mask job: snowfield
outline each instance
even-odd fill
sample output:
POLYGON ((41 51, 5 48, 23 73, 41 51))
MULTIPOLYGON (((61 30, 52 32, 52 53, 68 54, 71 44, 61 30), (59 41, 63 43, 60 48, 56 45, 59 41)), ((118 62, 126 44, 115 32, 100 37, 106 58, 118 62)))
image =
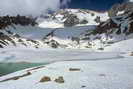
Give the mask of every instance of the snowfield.
POLYGON ((19 63, 23 62, 32 63, 50 63, 50 64, 42 66, 35 67, 23 70, 13 73, 0 77, 0 89, 132 89, 133 85, 132 83, 133 81, 132 74, 133 66, 132 61, 133 63, 133 58, 129 52, 94 52, 93 50, 83 49, 56 49, 46 48, 42 49, 28 48, 16 48, 10 47, 12 48, 5 48, 0 50, 0 57, 1 57, 0 61, 5 63, 9 62, 19 63))
MULTIPOLYGON (((133 77, 132 79, 133 62, 132 57, 126 57, 124 58, 117 58, 109 59, 107 58, 103 60, 97 60, 89 61, 89 59, 87 60, 82 61, 82 59, 77 61, 64 61, 52 63, 51 64, 33 68, 28 69, 17 72, 1 77, 0 78, 0 89, 132 89, 133 87, 133 77)), ((97 53, 92 53, 96 55, 92 56, 91 57, 99 56, 97 54, 97 53)), ((85 56, 88 58, 89 58, 89 56, 85 56)), ((106 54, 102 56, 106 56, 106 54)), ((67 59, 67 58, 68 57, 64 58, 67 59)))
POLYGON ((88 26, 73 27, 61 28, 55 28, 57 29, 49 28, 41 28, 37 26, 36 27, 28 26, 24 26, 26 27, 21 26, 17 25, 19 26, 14 26, 17 28, 15 29, 11 27, 10 27, 6 30, 9 30, 20 35, 20 36, 31 39, 40 40, 44 38, 47 34, 54 30, 55 30, 55 35, 57 38, 64 39, 68 39, 68 37, 72 37, 73 36, 77 37, 79 36, 86 31, 90 29, 91 30, 95 28, 95 27, 94 25, 88 26))
POLYGON ((115 59, 119 58, 122 58, 121 54, 118 52, 113 52, 109 53, 105 52, 93 52, 92 50, 84 49, 56 49, 46 48, 42 49, 28 48, 16 48, 10 47, 12 48, 7 48, 1 49, 0 54, 0 62, 18 62, 22 63, 20 62, 36 63, 48 63, 60 61, 75 61, 82 60, 80 61, 91 60, 89 61, 97 60, 110 59, 117 58, 115 59))
POLYGON ((132 47, 133 43, 133 39, 130 39, 126 40, 115 43, 112 45, 105 48, 105 51, 111 51, 124 52, 132 52, 133 50, 133 45, 132 47))

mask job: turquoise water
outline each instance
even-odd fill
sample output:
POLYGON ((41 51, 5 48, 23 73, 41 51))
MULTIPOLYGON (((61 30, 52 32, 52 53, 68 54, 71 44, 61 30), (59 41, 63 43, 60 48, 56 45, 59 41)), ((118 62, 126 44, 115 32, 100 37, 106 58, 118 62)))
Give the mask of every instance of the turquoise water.
POLYGON ((28 68, 34 67, 46 64, 44 63, 0 63, 0 76, 4 75, 15 72, 21 70, 28 68))

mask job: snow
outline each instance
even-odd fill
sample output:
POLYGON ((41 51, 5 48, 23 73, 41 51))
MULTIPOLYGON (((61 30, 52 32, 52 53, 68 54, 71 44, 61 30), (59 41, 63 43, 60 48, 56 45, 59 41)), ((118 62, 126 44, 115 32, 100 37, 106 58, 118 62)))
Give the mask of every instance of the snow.
POLYGON ((105 48, 105 51, 111 51, 124 52, 132 52, 133 50, 133 45, 132 47, 133 43, 133 39, 130 39, 126 40, 115 43, 112 45, 105 48))
MULTIPOLYGON (((85 33, 86 31, 90 29, 91 30, 95 28, 95 26, 80 26, 76 27, 60 28, 56 29, 50 28, 42 28, 38 27, 26 26, 27 27, 19 26, 14 26, 17 28, 15 29, 11 27, 10 27, 6 30, 10 30, 11 32, 19 34, 22 38, 20 38, 24 40, 23 41, 29 46, 27 47, 32 46, 34 47, 34 45, 33 45, 25 40, 25 39, 29 39, 36 40, 38 43, 39 41, 39 48, 45 48, 49 46, 47 44, 43 44, 43 38, 47 36, 46 35, 53 31, 54 31, 54 37, 50 37, 50 38, 46 40, 51 40, 49 39, 57 41, 58 43, 62 45, 67 45, 68 47, 66 48, 78 48, 78 47, 77 43, 75 43, 70 39, 73 37, 80 37, 80 35, 85 33)), ((15 42, 18 43, 17 40, 19 39, 14 39, 15 42)))
POLYGON ((17 47, 13 48, 15 47, 8 48, 10 47, 2 49, 1 48, 0 55, 0 62, 18 62, 22 63, 20 62, 37 63, 35 62, 40 63, 49 63, 59 61, 61 61, 76 60, 74 61, 82 59, 83 61, 88 60, 107 59, 106 58, 110 59, 113 58, 120 58, 122 57, 118 54, 120 53, 110 53, 112 54, 108 53, 102 52, 93 53, 92 50, 86 49, 57 49, 45 48, 41 49, 43 48, 38 49, 32 48, 22 48, 18 47, 17 49, 17 47), (66 58, 68 59, 65 59, 66 58))
MULTIPOLYGON (((107 13, 103 13, 91 11, 87 12, 81 10, 73 9, 66 9, 71 13, 75 14, 81 20, 86 19, 90 21, 86 26, 79 24, 75 27, 64 28, 63 23, 64 19, 62 20, 63 16, 60 13, 55 16, 58 20, 42 21, 39 25, 39 27, 25 26, 27 27, 20 26, 16 26, 15 25, 16 29, 10 27, 6 29, 18 34, 22 37, 23 41, 28 44, 28 47, 18 46, 15 47, 11 45, 7 46, 0 50, 0 62, 5 63, 43 63, 47 64, 47 65, 31 68, 23 70, 0 77, 0 89, 133 89, 133 78, 131 77, 133 72, 133 62, 131 54, 133 52, 133 48, 132 46, 133 42, 132 35, 127 36, 125 40, 125 34, 117 35, 114 33, 112 34, 113 38, 106 39, 106 35, 104 34, 91 35, 90 37, 91 41, 88 41, 92 44, 90 48, 84 48, 89 45, 87 41, 82 41, 78 44, 70 39, 72 37, 78 37, 80 38, 82 34, 85 34, 88 30, 92 30, 96 27, 93 25, 99 25, 93 20, 98 16, 100 16, 102 21, 104 21, 108 19, 107 13), (67 49, 63 48, 52 49, 48 45, 44 45, 42 40, 46 35, 55 30, 54 35, 47 40, 52 39, 56 41, 60 44, 67 45, 67 49), (31 46, 35 44, 30 43, 32 42, 27 42, 26 39, 30 39, 37 40, 42 48, 35 48, 31 46), (44 76, 48 76, 52 80, 47 82, 39 82, 44 76), (55 79, 61 76, 65 81, 62 83, 56 82, 55 79), (99 36, 101 36, 101 40, 97 39, 94 40, 92 39, 99 36), (114 43, 108 44, 106 43, 111 41, 114 43), (99 48, 103 48, 103 50, 98 50, 99 48), (21 78, 16 79, 19 75, 21 78), (91 16, 93 12, 94 16, 91 16), (69 70, 73 68, 75 70, 69 70)), ((128 25, 128 20, 122 24, 122 28, 128 25)), ((114 18, 112 18, 115 23, 121 23, 114 18)), ((17 38, 12 39, 17 43, 17 38)), ((118 12, 119 15, 125 12, 118 12)), ((7 34, 6 32, 3 33, 7 34)))
POLYGON ((82 26, 84 27, 80 26, 82 27, 77 26, 79 27, 75 27, 61 28, 56 28, 58 29, 50 28, 42 28, 38 27, 26 26, 27 27, 20 26, 16 26, 16 29, 15 29, 11 27, 6 30, 9 30, 20 35, 20 36, 31 39, 40 40, 44 38, 47 34, 54 30, 56 30, 55 33, 56 37, 60 38, 61 39, 68 39, 66 38, 74 36, 76 37, 81 36, 79 35, 85 32, 85 31, 90 29, 91 30, 95 28, 95 26, 93 25, 91 26, 82 26))
POLYGON ((121 15, 125 13, 125 11, 118 11, 117 15, 121 15))
POLYGON ((62 23, 58 23, 54 21, 44 21, 38 25, 39 27, 44 28, 63 28, 64 26, 62 23))
POLYGON ((67 17, 65 15, 67 14, 63 14, 62 16, 61 12, 69 11, 68 12, 69 14, 73 14, 77 16, 77 17, 80 21, 85 20, 89 21, 88 22, 87 24, 78 24, 75 26, 83 26, 92 25, 96 25, 100 24, 98 23, 94 20, 98 17, 100 17, 100 19, 102 22, 107 20, 108 19, 109 19, 108 13, 106 12, 97 12, 89 10, 85 11, 86 10, 74 9, 63 9, 65 10, 60 10, 56 13, 53 13, 56 15, 50 15, 52 16, 47 19, 43 18, 38 18, 39 25, 38 26, 42 28, 64 28, 64 21, 65 21, 67 17), (92 15, 93 13, 94 15, 94 16, 92 15), (55 17, 54 19, 52 18, 55 17))
MULTIPOLYGON (((23 77, 17 80, 12 80, 1 82, 0 83, 0 89, 83 89, 81 88, 88 89, 132 89, 133 85, 132 83, 133 81, 132 74, 133 66, 132 61, 133 63, 132 57, 124 57, 126 58, 122 58, 116 59, 118 58, 108 59, 109 58, 91 61, 88 60, 84 61, 81 59, 77 61, 63 61, 52 63, 48 65, 45 65, 45 67, 42 67, 38 69, 33 70, 31 70, 35 68, 32 68, 13 73, 2 77, 0 77, 0 81, 27 73, 28 70, 31 72, 31 75, 23 77), (51 79, 51 81, 47 82, 38 82, 45 76, 49 76, 51 79), (64 80, 64 83, 59 83, 54 81, 57 77, 62 76, 64 80), (70 71, 70 68, 76 68, 81 69, 78 71, 70 71)), ((96 52, 96 55, 90 57, 93 57, 98 56, 96 52)), ((106 52, 105 54, 102 56, 106 56, 106 52)), ((87 58, 90 56, 86 56, 87 58)))

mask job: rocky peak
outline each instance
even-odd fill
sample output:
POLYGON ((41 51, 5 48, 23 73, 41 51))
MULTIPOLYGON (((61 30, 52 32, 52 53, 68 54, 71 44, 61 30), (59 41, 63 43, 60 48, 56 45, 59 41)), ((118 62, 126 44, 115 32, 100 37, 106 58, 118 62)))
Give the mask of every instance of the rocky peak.
POLYGON ((112 7, 108 12, 109 16, 112 17, 119 15, 119 13, 123 11, 122 15, 124 12, 132 11, 133 9, 133 2, 126 2, 121 4, 116 4, 112 6, 112 7))
POLYGON ((42 26, 46 24, 47 26, 48 24, 46 21, 47 21, 53 25, 53 22, 56 26, 57 24, 59 25, 61 24, 62 26, 67 27, 78 26, 93 25, 97 25, 101 22, 106 21, 108 19, 108 15, 107 12, 98 12, 89 10, 79 9, 62 9, 52 14, 48 15, 48 18, 47 19, 43 19, 45 20, 41 23, 45 23, 45 24, 41 24, 40 28, 41 27, 44 27, 42 26))
MULTIPOLYGON (((86 43, 88 48, 93 47, 100 47, 97 49, 101 48, 100 49, 107 46, 112 45, 112 44, 120 41, 127 40, 133 38, 133 10, 131 10, 133 8, 130 8, 130 10, 128 8, 131 6, 124 8, 125 11, 121 14, 115 16, 109 17, 111 18, 106 21, 99 24, 94 30, 91 31, 87 30, 89 31, 82 36, 81 35, 81 39, 84 41, 86 41, 89 43, 86 43)), ((132 4, 131 2, 130 4, 132 4)), ((127 5, 126 3, 125 5, 127 5)))

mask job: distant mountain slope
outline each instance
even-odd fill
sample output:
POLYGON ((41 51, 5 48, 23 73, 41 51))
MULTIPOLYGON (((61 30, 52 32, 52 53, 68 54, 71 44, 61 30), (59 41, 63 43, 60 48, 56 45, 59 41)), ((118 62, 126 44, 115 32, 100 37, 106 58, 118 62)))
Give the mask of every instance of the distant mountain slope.
POLYGON ((56 48, 62 48, 74 47, 75 49, 75 42, 71 39, 73 38, 77 38, 89 28, 93 28, 96 26, 89 26, 91 27, 86 26, 80 27, 71 27, 67 28, 59 29, 42 28, 38 27, 38 24, 34 18, 30 18, 25 16, 21 16, 17 15, 19 16, 5 16, 1 17, 0 22, 0 47, 2 48, 12 46, 19 47, 23 47, 40 48, 45 48, 49 47, 56 48))
POLYGON ((40 21, 41 19, 41 22, 39 24, 40 27, 49 28, 61 28, 65 27, 78 26, 93 25, 97 25, 101 22, 105 21, 109 18, 107 12, 97 12, 89 10, 79 9, 64 9, 60 10, 52 14, 49 14, 45 16, 42 15, 40 19, 37 19, 40 21))
POLYGON ((102 50, 104 50, 105 47, 112 45, 116 42, 122 41, 126 40, 131 39, 133 38, 133 10, 132 12, 133 7, 132 8, 126 7, 127 6, 130 4, 132 4, 133 5, 133 3, 124 3, 125 5, 126 6, 120 9, 123 9, 119 11, 114 15, 116 16, 112 16, 106 21, 101 23, 92 31, 87 31, 89 32, 83 35, 81 39, 85 41, 86 40, 88 40, 88 45, 91 49, 91 47, 94 48, 102 50))
POLYGON ((114 16, 108 15, 110 16, 109 18, 107 14, 113 13, 111 10, 107 13, 103 13, 87 10, 73 9, 69 9, 61 10, 55 13, 46 15, 47 16, 42 16, 38 18, 33 19, 31 18, 18 16, 16 17, 9 17, 9 16, 1 18, 1 22, 2 24, 4 20, 4 25, 1 24, 2 27, 0 32, 0 46, 1 48, 11 46, 21 46, 37 48, 45 48, 49 47, 56 48, 84 48, 97 50, 101 50, 103 51, 106 47, 111 46, 115 43, 118 42, 127 40, 133 38, 133 12, 131 7, 132 3, 126 3, 121 5, 117 5, 116 7, 118 7, 122 6, 121 10, 117 10, 117 11, 114 16), (81 22, 85 23, 83 24, 79 23, 81 22), (5 29, 5 24, 7 25, 5 29), (16 18, 15 20, 12 18, 16 18), (4 18, 5 20, 2 19, 4 18))
POLYGON ((25 27, 25 26, 29 26, 29 25, 33 26, 37 25, 37 24, 34 18, 32 18, 24 16, 19 16, 19 15, 17 16, 1 16, 0 19, 0 48, 2 48, 8 46, 21 46, 19 45, 24 46, 33 47, 38 48, 42 42, 30 39, 23 37, 22 37, 17 33, 12 32, 11 29, 11 28, 14 29, 19 29, 15 27, 17 26, 17 25, 25 27))
MULTIPOLYGON (((76 48, 79 46, 76 46, 78 42, 79 38, 79 36, 85 32, 88 28, 91 29, 95 27, 94 25, 95 25, 108 18, 109 17, 103 17, 108 14, 106 13, 100 13, 92 11, 87 10, 73 9, 66 9, 65 11, 61 10, 53 14, 51 14, 46 20, 46 17, 34 18, 26 16, 19 16, 21 15, 15 16, 1 16, 0 19, 0 30, 1 33, 0 38, 0 46, 1 48, 9 46, 23 46, 28 47, 41 48, 49 46, 50 47, 56 48, 60 47, 71 48, 76 48), (66 28, 60 29, 51 29, 54 28, 60 24, 64 23, 63 28, 65 24, 66 26, 66 28), (80 26, 81 24, 82 22, 83 27, 75 27, 76 26, 80 26), (50 22, 58 22, 55 24, 50 22), (50 37, 52 34, 53 32, 54 36, 50 37), (90 26, 84 26, 88 24, 90 26), (48 24, 43 24, 46 22, 48 24), (40 26, 42 25, 46 27, 44 27, 40 26), (72 27, 73 25, 74 27, 72 27), (89 21, 91 22, 88 22, 89 21)), ((59 27, 56 27, 57 28, 59 27)))

